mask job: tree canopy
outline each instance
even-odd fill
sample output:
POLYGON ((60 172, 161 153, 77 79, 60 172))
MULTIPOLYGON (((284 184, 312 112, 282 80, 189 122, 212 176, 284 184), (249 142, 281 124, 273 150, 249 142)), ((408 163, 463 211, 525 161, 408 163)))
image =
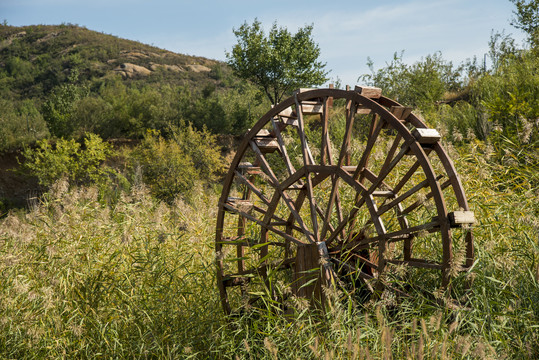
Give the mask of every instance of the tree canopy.
POLYGON ((259 86, 273 104, 278 103, 284 95, 298 88, 324 84, 328 72, 324 69, 326 64, 319 61, 320 49, 312 38, 313 25, 308 25, 298 29, 297 34, 291 34, 285 27, 278 27, 275 22, 266 37, 260 22, 256 19, 251 26, 246 22, 238 29, 232 29, 238 41, 230 53, 226 53, 227 61, 238 77, 249 80, 259 86))
POLYGON ((537 44, 539 41, 538 36, 539 38, 538 30, 539 32, 539 0, 509 0, 515 4, 516 8, 512 13, 516 16, 511 23, 515 27, 522 30, 528 34, 530 42, 533 44, 537 44))

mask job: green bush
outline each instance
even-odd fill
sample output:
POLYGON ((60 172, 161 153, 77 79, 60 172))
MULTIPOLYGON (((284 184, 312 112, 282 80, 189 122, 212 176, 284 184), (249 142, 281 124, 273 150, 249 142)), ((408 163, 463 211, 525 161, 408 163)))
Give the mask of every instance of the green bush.
POLYGON ((72 139, 68 140, 62 139, 57 140, 54 144, 48 140, 41 140, 37 142, 37 148, 24 148, 23 155, 25 160, 22 166, 38 179, 40 184, 46 187, 50 187, 54 183, 59 180, 64 178, 74 184, 87 184, 92 183, 101 184, 106 183, 109 176, 113 171, 102 164, 112 152, 111 146, 103 141, 98 135, 88 133, 84 139, 84 147, 78 142, 72 139))
POLYGON ((153 194, 160 199, 170 202, 177 196, 186 193, 192 189, 198 179, 202 180, 207 183, 214 181, 219 173, 224 169, 221 162, 219 149, 216 144, 215 137, 205 130, 198 131, 189 124, 179 128, 171 128, 171 139, 166 139, 158 131, 149 130, 140 145, 132 153, 132 166, 135 170, 140 167, 142 171, 144 181, 150 188, 153 194))
POLYGON ((43 116, 48 126, 50 133, 55 136, 60 137, 70 136, 76 128, 75 125, 76 123, 73 118, 73 113, 76 101, 88 96, 89 92, 88 88, 77 84, 78 78, 78 72, 74 71, 69 77, 68 82, 57 87, 53 90, 52 94, 43 105, 42 110, 43 116))
POLYGON ((45 121, 31 100, 15 101, 0 99, 0 107, 2 111, 0 114, 0 152, 6 150, 19 148, 24 145, 45 137, 49 135, 45 121))

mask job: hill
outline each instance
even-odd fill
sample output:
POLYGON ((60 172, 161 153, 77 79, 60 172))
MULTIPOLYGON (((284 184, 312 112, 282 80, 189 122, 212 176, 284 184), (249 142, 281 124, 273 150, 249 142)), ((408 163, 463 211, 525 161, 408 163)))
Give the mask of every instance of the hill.
POLYGON ((256 92, 252 86, 238 80, 225 63, 205 58, 180 54, 69 24, 55 25, 36 25, 19 27, 0 25, 0 106, 4 110, 0 120, 0 151, 19 148, 42 138, 53 137, 80 137, 86 132, 94 132, 106 139, 119 137, 140 138, 147 129, 163 130, 184 120, 191 122, 199 129, 205 126, 215 133, 241 133, 258 113, 254 104, 262 102, 254 97, 256 92))
POLYGON ((24 98, 43 97, 56 86, 66 81, 71 70, 78 68, 81 80, 95 80, 120 75, 125 79, 148 82, 159 80, 174 84, 184 84, 191 83, 197 86, 205 82, 217 82, 212 71, 224 64, 217 61, 199 57, 179 54, 141 43, 94 31, 74 25, 33 25, 20 27, 8 26, 0 26, 0 66, 2 70, 1 89, 3 98, 24 98))

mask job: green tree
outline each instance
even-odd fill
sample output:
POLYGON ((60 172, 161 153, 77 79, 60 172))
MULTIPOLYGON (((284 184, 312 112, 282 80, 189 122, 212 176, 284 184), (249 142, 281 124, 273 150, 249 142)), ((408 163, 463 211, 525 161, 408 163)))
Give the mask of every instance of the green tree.
POLYGON ((44 103, 42 109, 43 117, 46 122, 51 134, 57 137, 66 137, 71 135, 74 130, 75 125, 72 117, 76 102, 88 96, 90 90, 85 86, 77 85, 79 72, 75 69, 70 75, 67 82, 57 87, 53 90, 52 94, 44 103))
POLYGON ((539 43, 539 0, 509 0, 516 6, 516 10, 512 11, 515 17, 510 24, 517 28, 522 30, 528 34, 528 37, 531 44, 536 45, 539 43))
POLYGON ((278 103, 284 95, 297 88, 320 85, 326 81, 328 72, 324 69, 326 64, 319 61, 320 49, 312 38, 313 25, 308 25, 299 29, 296 34, 291 34, 286 28, 278 27, 275 22, 266 37, 260 22, 256 18, 252 25, 245 23, 238 29, 232 29, 238 41, 230 53, 226 52, 227 61, 237 76, 252 81, 262 90, 273 104, 278 103))
POLYGON ((403 104, 420 108, 423 112, 436 105, 436 102, 441 100, 447 92, 461 91, 463 85, 462 80, 462 67, 455 68, 452 63, 444 60, 439 52, 425 57, 411 65, 409 65, 403 62, 403 51, 401 54, 395 53, 392 61, 382 68, 375 71, 373 61, 369 59, 368 65, 372 73, 360 76, 358 80, 383 89, 385 95, 396 99, 403 104))

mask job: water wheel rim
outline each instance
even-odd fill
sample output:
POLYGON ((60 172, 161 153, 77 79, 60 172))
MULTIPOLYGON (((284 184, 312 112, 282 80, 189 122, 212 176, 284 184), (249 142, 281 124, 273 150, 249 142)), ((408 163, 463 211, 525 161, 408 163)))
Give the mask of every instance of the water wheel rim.
MULTIPOLYGON (((229 278, 223 269, 222 255, 224 218, 227 210, 231 210, 227 202, 234 180, 238 175, 238 168, 247 151, 251 148, 255 153, 258 147, 253 139, 274 119, 279 119, 279 114, 295 105, 299 124, 301 124, 303 102, 315 99, 343 99, 350 104, 367 108, 384 122, 400 136, 407 149, 402 146, 396 156, 402 156, 403 151, 413 152, 419 167, 423 170, 435 204, 438 219, 434 221, 442 237, 443 257, 441 264, 431 265, 427 263, 420 265, 442 270, 442 286, 447 286, 449 281, 449 272, 453 258, 450 224, 442 187, 437 178, 429 160, 429 152, 438 156, 449 179, 445 184, 451 187, 455 195, 459 208, 465 211, 469 210, 463 188, 452 163, 438 140, 431 144, 427 151, 419 142, 412 132, 389 108, 402 106, 395 101, 383 96, 374 99, 363 95, 358 91, 353 91, 334 89, 314 89, 297 93, 274 107, 264 115, 260 119, 247 134, 239 146, 223 184, 223 189, 219 204, 216 228, 217 280, 225 313, 230 313, 232 309, 228 301, 227 289, 229 278)), ((290 175, 288 183, 293 184, 304 175, 314 173, 321 174, 325 172, 330 173, 357 190, 363 199, 372 198, 372 193, 377 186, 372 185, 371 189, 367 189, 357 182, 356 174, 351 174, 343 168, 342 163, 334 164, 305 164, 290 175)), ((335 231, 328 237, 318 238, 318 231, 309 231, 303 226, 299 227, 309 242, 316 243, 321 241, 331 243, 339 231, 335 231)), ((270 206, 276 205, 283 193, 276 190, 269 202, 265 218, 265 224, 273 217, 274 210, 270 206)), ((473 239, 470 230, 466 235, 466 266, 470 266, 473 259, 473 239)), ((405 120, 416 129, 427 129, 427 125, 411 112, 405 120)), ((270 231, 293 242, 302 242, 289 235, 259 223, 262 233, 270 231)), ((378 237, 372 241, 379 241, 380 257, 378 261, 383 258, 384 230, 377 229, 378 237)), ((369 208, 374 223, 376 223, 376 209, 369 208)), ((379 262, 376 270, 381 273, 385 264, 379 262)), ((249 221, 253 220, 243 213, 239 216, 249 221)), ((316 222, 316 210, 311 224, 316 222)), ((324 102, 324 109, 328 112, 328 106, 324 102)), ((401 138, 393 144, 399 146, 401 138)), ((305 130, 300 129, 300 138, 302 131, 305 136, 305 130)), ((308 202, 312 207, 312 201, 309 197, 308 202)), ((265 154, 257 154, 263 159, 265 154)), ((304 177, 308 181, 310 174, 304 177)), ((407 232, 415 231, 420 229, 412 229, 407 232)), ((285 264, 291 259, 284 259, 285 264)), ((334 247, 331 251, 340 250, 334 247)), ((414 262, 408 258, 408 263, 414 262)), ((242 275, 240 270, 236 275, 242 275)), ((267 174, 269 169, 264 170, 267 174)), ((281 149, 284 145, 280 143, 281 149)), ((265 267, 262 272, 266 272, 265 267)))

